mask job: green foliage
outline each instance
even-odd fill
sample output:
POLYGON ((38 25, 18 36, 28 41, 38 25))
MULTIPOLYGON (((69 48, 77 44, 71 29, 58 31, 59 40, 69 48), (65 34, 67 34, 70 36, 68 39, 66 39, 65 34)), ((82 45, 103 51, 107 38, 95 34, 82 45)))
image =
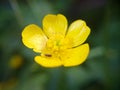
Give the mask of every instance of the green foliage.
POLYGON ((120 19, 119 4, 117 0, 113 4, 113 1, 97 0, 40 0, 9 0, 9 2, 1 0, 3 1, 0 4, 0 61, 0 90, 119 90, 120 86, 119 87, 120 81, 120 69, 119 71, 120 65, 120 40, 119 42, 120 34, 120 19), (50 69, 51 68, 44 68, 35 63, 33 57, 37 54, 30 50, 23 45, 21 41, 21 33, 23 28, 27 25, 33 23, 37 24, 42 26, 42 20, 44 16, 49 13, 54 13, 52 14, 62 13, 68 18, 69 22, 78 19, 82 19, 87 22, 91 29, 91 34, 87 40, 90 44, 91 50, 90 54, 86 62, 79 66, 68 68, 63 67, 50 69), (10 62, 11 64, 11 59, 15 59, 15 63, 18 63, 14 56, 17 55, 24 61, 16 68, 12 68, 10 62))

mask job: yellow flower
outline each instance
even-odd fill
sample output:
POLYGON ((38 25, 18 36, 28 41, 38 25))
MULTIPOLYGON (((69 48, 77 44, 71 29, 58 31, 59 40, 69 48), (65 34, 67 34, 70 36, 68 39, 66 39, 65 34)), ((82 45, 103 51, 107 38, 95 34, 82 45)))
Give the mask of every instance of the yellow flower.
POLYGON ((68 29, 68 24, 67 20, 65 16, 61 14, 56 15, 50 14, 49 14, 45 16, 43 20, 43 29, 34 24, 31 24, 25 27, 22 33, 22 40, 25 46, 26 46, 33 49, 33 51, 40 53, 40 55, 35 57, 35 62, 45 67, 55 67, 62 66, 62 65, 66 67, 79 65, 85 61, 88 55, 89 51, 89 46, 86 42, 86 44, 83 44, 84 42, 87 38, 90 33, 90 28, 86 25, 85 21, 81 20, 77 20, 72 23, 68 29))
POLYGON ((23 63, 23 59, 22 56, 18 55, 13 55, 10 60, 9 64, 11 68, 16 69, 20 68, 20 65, 21 67, 23 63))

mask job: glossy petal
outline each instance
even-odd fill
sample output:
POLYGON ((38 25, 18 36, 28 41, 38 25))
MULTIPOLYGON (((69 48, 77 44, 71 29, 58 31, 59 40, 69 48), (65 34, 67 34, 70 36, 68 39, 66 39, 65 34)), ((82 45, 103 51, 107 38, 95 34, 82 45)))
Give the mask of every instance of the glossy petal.
POLYGON ((36 63, 37 63, 45 67, 52 67, 50 68, 54 67, 57 67, 62 65, 61 61, 57 58, 52 58, 39 56, 36 56, 35 59, 36 63))
POLYGON ((67 21, 66 17, 60 14, 56 15, 49 14, 45 16, 43 20, 43 29, 47 36, 50 37, 55 36, 53 35, 58 34, 65 35, 67 27, 67 21))
POLYGON ((90 33, 90 29, 89 28, 83 20, 78 20, 74 22, 70 25, 70 26, 68 30, 68 32, 66 36, 66 38, 70 38, 72 40, 73 44, 72 46, 74 47, 79 45, 83 43, 87 38, 90 33))
POLYGON ((88 44, 84 44, 80 46, 72 49, 70 49, 64 53, 66 54, 64 55, 62 55, 63 64, 65 67, 74 66, 78 65, 84 62, 86 59, 88 55, 89 51, 89 45, 88 44))
POLYGON ((22 40, 25 46, 29 47, 30 48, 34 48, 32 49, 36 52, 41 52, 41 51, 45 46, 47 39, 47 38, 43 33, 41 29, 41 27, 40 29, 37 25, 31 24, 27 26, 26 26, 23 31, 22 34, 22 40))

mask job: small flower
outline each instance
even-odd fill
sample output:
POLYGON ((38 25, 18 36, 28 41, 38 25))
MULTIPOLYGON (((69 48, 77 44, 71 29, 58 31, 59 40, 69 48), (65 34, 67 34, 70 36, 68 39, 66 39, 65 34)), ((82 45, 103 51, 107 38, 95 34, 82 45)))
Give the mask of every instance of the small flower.
POLYGON ((9 65, 12 69, 17 69, 21 67, 23 63, 23 59, 22 56, 18 55, 13 55, 10 60, 9 65))
POLYGON ((61 14, 55 15, 49 14, 45 16, 43 20, 43 29, 34 24, 31 24, 25 27, 22 33, 22 40, 25 46, 26 46, 33 49, 33 51, 40 53, 40 55, 35 57, 35 62, 45 67, 53 67, 64 66, 66 67, 79 65, 85 61, 89 53, 89 46, 86 42, 86 44, 83 44, 87 38, 90 33, 90 28, 86 25, 85 21, 81 20, 77 20, 72 23, 68 29, 68 24, 67 20, 65 16, 61 14))

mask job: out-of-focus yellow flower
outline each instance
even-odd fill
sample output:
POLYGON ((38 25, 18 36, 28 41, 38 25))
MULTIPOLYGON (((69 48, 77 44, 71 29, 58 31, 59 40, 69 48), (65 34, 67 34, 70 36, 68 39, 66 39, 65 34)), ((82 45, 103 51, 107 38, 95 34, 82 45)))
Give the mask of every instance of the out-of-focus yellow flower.
POLYGON ((14 78, 10 78, 12 79, 2 82, 0 82, 0 90, 14 90, 14 89, 16 86, 18 82, 19 81, 14 78))
POLYGON ((85 21, 81 20, 77 20, 72 23, 68 29, 68 24, 67 20, 65 16, 61 14, 56 15, 50 14, 49 14, 45 16, 43 20, 43 29, 34 24, 29 24, 31 25, 26 26, 22 32, 22 40, 25 46, 29 47, 27 48, 31 48, 36 52, 41 53, 40 56, 36 56, 35 59, 36 62, 41 65, 45 67, 55 67, 62 66, 62 65, 66 67, 79 65, 85 61, 88 55, 89 51, 89 46, 86 42, 86 44, 83 44, 84 42, 87 38, 90 33, 90 28, 86 25, 85 21))
POLYGON ((18 69, 23 63, 23 59, 22 56, 18 55, 13 55, 10 60, 9 65, 10 67, 14 69, 18 69))

